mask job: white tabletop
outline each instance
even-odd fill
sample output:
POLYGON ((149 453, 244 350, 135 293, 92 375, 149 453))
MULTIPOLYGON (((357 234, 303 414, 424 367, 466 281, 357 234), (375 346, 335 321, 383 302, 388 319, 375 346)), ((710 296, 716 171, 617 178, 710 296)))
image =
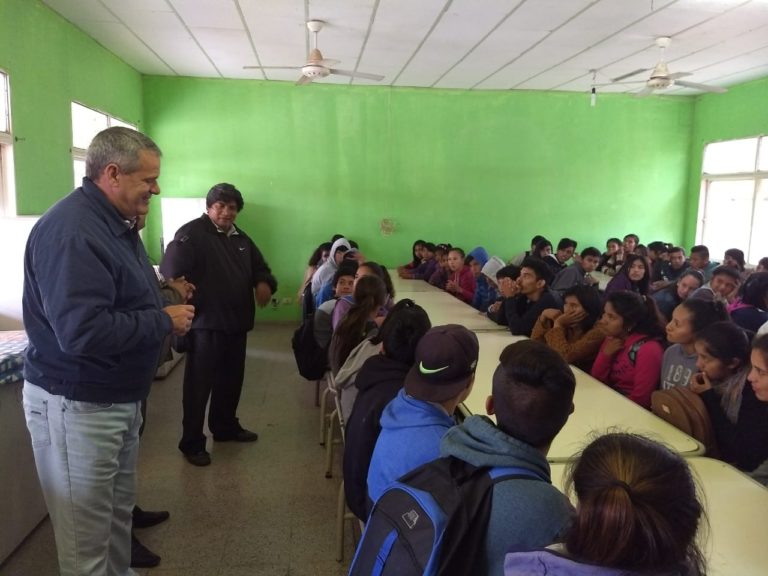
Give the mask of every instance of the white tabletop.
POLYGON ((428 283, 427 281, 423 280, 404 279, 399 277, 396 270, 389 270, 389 272, 395 291, 397 297, 399 297, 401 292, 442 292, 441 289, 428 283))
MULTIPOLYGON (((577 381, 574 399, 575 410, 563 429, 553 442, 548 457, 549 462, 562 462, 573 458, 583 447, 592 435, 614 428, 643 434, 663 442, 685 457, 703 454, 704 448, 700 443, 607 386, 578 369, 572 367, 577 381)), ((464 403, 465 411, 472 414, 485 414, 485 402, 492 390, 492 376, 499 362, 499 356, 506 346, 523 338, 500 333, 485 332, 477 334, 480 345, 480 352, 474 387, 469 397, 464 403)))
POLYGON ((612 277, 604 273, 598 271, 594 271, 589 273, 589 277, 590 276, 598 280, 598 284, 599 290, 604 291, 612 278, 612 277))
MULTIPOLYGON (((709 534, 701 545, 708 562, 708 575, 713 576, 764 576, 768 571, 768 549, 764 531, 768 510, 768 489, 759 484, 729 465, 709 458, 697 457, 688 459, 703 490, 709 523, 709 534)), ((563 488, 565 464, 551 464, 553 485, 563 488)))
POLYGON ((396 296, 398 300, 406 298, 412 299, 426 311, 433 326, 448 324, 459 324, 464 326, 468 329, 477 332, 492 331, 503 332, 509 335, 508 328, 491 320, 485 315, 448 293, 441 290, 434 292, 416 292, 396 291, 396 296))

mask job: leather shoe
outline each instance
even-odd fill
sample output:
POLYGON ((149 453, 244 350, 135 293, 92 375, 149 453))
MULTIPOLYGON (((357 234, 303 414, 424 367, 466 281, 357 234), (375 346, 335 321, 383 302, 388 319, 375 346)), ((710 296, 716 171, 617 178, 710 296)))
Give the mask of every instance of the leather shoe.
POLYGON ((168 511, 146 511, 135 505, 132 515, 132 524, 134 529, 147 528, 161 523, 167 520, 170 515, 168 511))
POLYGON ((131 552, 131 562, 130 566, 133 568, 152 568, 158 566, 161 560, 161 557, 150 550, 140 542, 138 540, 132 533, 131 552))
POLYGON ((207 466, 211 464, 211 456, 206 450, 202 450, 202 451, 194 453, 184 453, 184 456, 189 463, 197 466, 202 467, 207 466))
POLYGON ((242 428, 232 435, 220 436, 214 436, 214 441, 221 442, 233 441, 236 442, 254 442, 258 440, 258 434, 254 432, 242 428))

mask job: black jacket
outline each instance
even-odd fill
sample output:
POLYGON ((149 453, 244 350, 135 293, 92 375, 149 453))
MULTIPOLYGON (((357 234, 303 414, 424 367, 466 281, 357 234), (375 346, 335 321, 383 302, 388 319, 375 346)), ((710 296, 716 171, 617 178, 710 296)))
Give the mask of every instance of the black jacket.
POLYGON ((195 306, 195 317, 191 329, 217 330, 230 333, 247 332, 253 328, 255 308, 254 289, 259 282, 266 282, 274 293, 277 289, 277 283, 262 255, 251 239, 241 229, 236 227, 237 233, 229 236, 219 231, 207 215, 203 214, 200 218, 187 223, 178 230, 173 241, 169 244, 159 269, 167 279, 183 276, 197 287, 190 303, 195 306))
POLYGON ((505 300, 503 306, 506 319, 506 323, 513 335, 522 335, 530 337, 534 326, 540 315, 543 310, 550 308, 562 309, 562 302, 558 294, 547 287, 537 302, 530 301, 526 296, 521 294, 505 300))
POLYGON ((347 503, 351 511, 364 522, 367 518, 367 479, 370 462, 381 429, 380 418, 386 405, 395 398, 402 386, 410 366, 380 354, 367 359, 358 373, 355 383, 359 391, 351 414, 346 424, 343 469, 345 492, 347 503))

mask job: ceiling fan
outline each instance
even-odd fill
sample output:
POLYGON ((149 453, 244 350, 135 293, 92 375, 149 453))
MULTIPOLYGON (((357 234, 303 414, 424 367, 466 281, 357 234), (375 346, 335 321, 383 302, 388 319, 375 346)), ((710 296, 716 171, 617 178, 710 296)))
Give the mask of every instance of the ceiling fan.
POLYGON ((658 37, 655 42, 661 52, 659 62, 652 68, 641 68, 612 79, 610 84, 602 85, 644 83, 645 87, 635 94, 639 97, 644 97, 656 91, 661 91, 676 85, 706 92, 721 93, 727 92, 727 88, 681 80, 679 79, 693 74, 688 72, 680 72, 670 73, 664 57, 665 51, 671 43, 671 37, 658 37), (623 82, 624 79, 652 70, 650 77, 646 80, 623 82))
POLYGON ((381 75, 355 71, 351 71, 332 68, 339 60, 325 59, 320 51, 317 47, 317 36, 319 32, 324 26, 325 22, 317 20, 311 20, 306 23, 307 28, 313 33, 313 48, 310 52, 307 58, 307 62, 302 66, 289 67, 275 66, 244 66, 243 69, 284 69, 301 70, 301 75, 296 84, 301 85, 310 83, 316 79, 320 78, 324 78, 330 75, 348 76, 354 78, 363 78, 376 81, 382 80, 385 76, 381 75))

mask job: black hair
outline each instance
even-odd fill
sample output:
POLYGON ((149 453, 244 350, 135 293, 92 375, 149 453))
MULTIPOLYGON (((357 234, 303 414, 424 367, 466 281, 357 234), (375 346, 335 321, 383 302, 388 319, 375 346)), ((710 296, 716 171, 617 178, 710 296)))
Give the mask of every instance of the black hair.
POLYGON ((637 254, 628 254, 621 268, 617 273, 616 276, 624 275, 629 279, 629 271, 633 263, 637 261, 642 262, 645 272, 643 278, 637 282, 632 281, 632 284, 636 286, 640 294, 644 295, 648 294, 650 287, 650 269, 647 261, 644 256, 637 254))
POLYGON ((680 303, 691 315, 691 323, 694 334, 698 333, 708 326, 716 322, 725 322, 730 321, 730 315, 725 304, 719 300, 715 300, 711 301, 698 298, 689 298, 680 303))
POLYGON ((706 258, 708 259, 710 255, 708 247, 704 245, 695 245, 690 250, 691 254, 697 253, 702 255, 706 258))
POLYGON ((668 249, 668 253, 682 252, 685 257, 685 250, 683 247, 677 246, 673 246, 668 249))
POLYGON ((573 408, 573 398, 576 382, 572 370, 559 354, 544 344, 531 340, 523 340, 509 345, 501 352, 500 363, 493 376, 492 392, 497 425, 506 434, 537 448, 548 446, 565 424, 573 408))
POLYGON ((333 287, 335 288, 338 282, 339 278, 346 276, 350 276, 354 277, 356 273, 358 266, 357 261, 353 260, 342 261, 342 262, 337 269, 334 274, 332 282, 333 287))
POLYGON ((235 202, 238 212, 242 211, 244 204, 243 198, 241 193, 234 185, 227 183, 220 183, 213 186, 209 191, 206 197, 206 206, 210 208, 215 202, 225 202, 223 203, 235 202))
POLYGON ((455 247, 451 247, 449 251, 450 252, 454 251, 459 253, 460 254, 462 259, 466 258, 466 255, 463 249, 459 247, 453 246, 455 247))
POLYGON ((738 270, 729 266, 723 265, 719 265, 712 271, 711 278, 722 275, 727 276, 739 283, 741 282, 741 276, 738 270))
POLYGON ((751 274, 744 284, 741 289, 741 297, 744 304, 753 306, 762 310, 766 310, 768 299, 768 272, 756 272, 751 274))
POLYGON ((368 261, 361 264, 360 263, 358 268, 363 267, 369 268, 373 273, 383 281, 388 295, 393 298, 395 297, 395 290, 390 276, 387 270, 379 264, 373 261, 368 261))
POLYGON ((632 233, 628 234, 627 233, 624 237, 624 240, 630 238, 634 239, 635 243, 638 244, 640 243, 639 238, 636 234, 632 233))
POLYGON ((758 266, 762 266, 764 269, 768 270, 768 257, 764 257, 760 259, 758 263, 758 266))
POLYGON ((540 235, 535 235, 531 240, 530 244, 531 246, 535 246, 537 244, 541 241, 546 239, 544 236, 540 235))
POLYGON ((552 243, 546 239, 541 239, 536 245, 531 255, 535 257, 540 258, 541 251, 549 247, 551 252, 552 247, 552 243))
POLYGON ((498 270, 496 274, 497 279, 505 278, 509 278, 515 280, 519 277, 521 269, 517 266, 510 264, 498 270))
POLYGON ((338 325, 332 336, 331 355, 331 363, 336 372, 344 364, 352 350, 365 338, 370 315, 386 302, 386 289, 383 281, 378 276, 365 276, 357 281, 354 292, 355 302, 338 325))
POLYGON ((345 236, 341 234, 335 234, 332 236, 331 243, 333 243, 340 239, 345 238, 345 236))
POLYGON ((452 247, 453 246, 449 243, 440 243, 436 244, 436 249, 439 249, 446 253, 450 251, 452 247))
POLYGON ((607 295, 605 303, 610 303, 618 315, 622 317, 624 329, 631 333, 639 333, 654 338, 664 336, 664 321, 660 314, 653 298, 642 296, 632 291, 616 291, 607 295))
POLYGON ((425 241, 421 239, 418 239, 413 242, 412 249, 412 265, 415 267, 421 264, 421 260, 416 254, 416 247, 421 245, 422 247, 425 243, 425 241))
POLYGON ((667 253, 668 249, 667 245, 661 241, 654 241, 649 243, 647 249, 659 253, 667 253))
POLYGON ((745 268, 745 259, 744 252, 737 248, 732 248, 725 251, 724 256, 733 258, 737 262, 739 270, 743 272, 745 268))
POLYGON ((706 347, 708 353, 715 358, 726 364, 735 359, 739 361, 741 367, 749 364, 751 351, 750 338, 746 331, 733 322, 725 321, 712 323, 697 334, 696 340, 703 343, 706 347))
POLYGON ((415 362, 415 349, 420 339, 431 327, 431 322, 425 310, 410 299, 403 299, 398 302, 389 312, 381 327, 377 336, 371 339, 372 344, 383 344, 383 352, 385 356, 404 364, 411 365, 415 362))
POLYGON ((328 242, 324 242, 317 247, 311 256, 308 262, 308 266, 317 266, 322 258, 322 253, 325 251, 330 251, 332 244, 328 242))
POLYGON ((617 244, 621 246, 622 244, 622 240, 613 236, 606 241, 606 245, 613 243, 617 244))
POLYGON ((580 323, 581 328, 586 332, 592 328, 599 318, 602 312, 602 302, 598 291, 595 287, 584 285, 575 285, 565 291, 563 295, 563 301, 570 296, 575 297, 588 315, 580 323))
POLYGON ((435 244, 430 242, 426 242, 425 244, 424 242, 424 247, 430 252, 434 253, 436 249, 436 245, 435 244))
POLYGON ((347 239, 350 245, 350 248, 357 249, 359 249, 359 245, 356 241, 347 239))
POLYGON ((589 257, 593 257, 600 258, 602 255, 599 249, 592 247, 588 247, 581 251, 581 258, 589 257))
POLYGON ((532 270, 538 280, 544 280, 547 286, 551 283, 553 276, 551 269, 542 259, 530 256, 525 258, 521 264, 521 268, 528 268, 532 270))
POLYGON ((578 244, 575 240, 565 237, 560 240, 557 246, 557 250, 565 250, 571 248, 576 249, 578 244))

